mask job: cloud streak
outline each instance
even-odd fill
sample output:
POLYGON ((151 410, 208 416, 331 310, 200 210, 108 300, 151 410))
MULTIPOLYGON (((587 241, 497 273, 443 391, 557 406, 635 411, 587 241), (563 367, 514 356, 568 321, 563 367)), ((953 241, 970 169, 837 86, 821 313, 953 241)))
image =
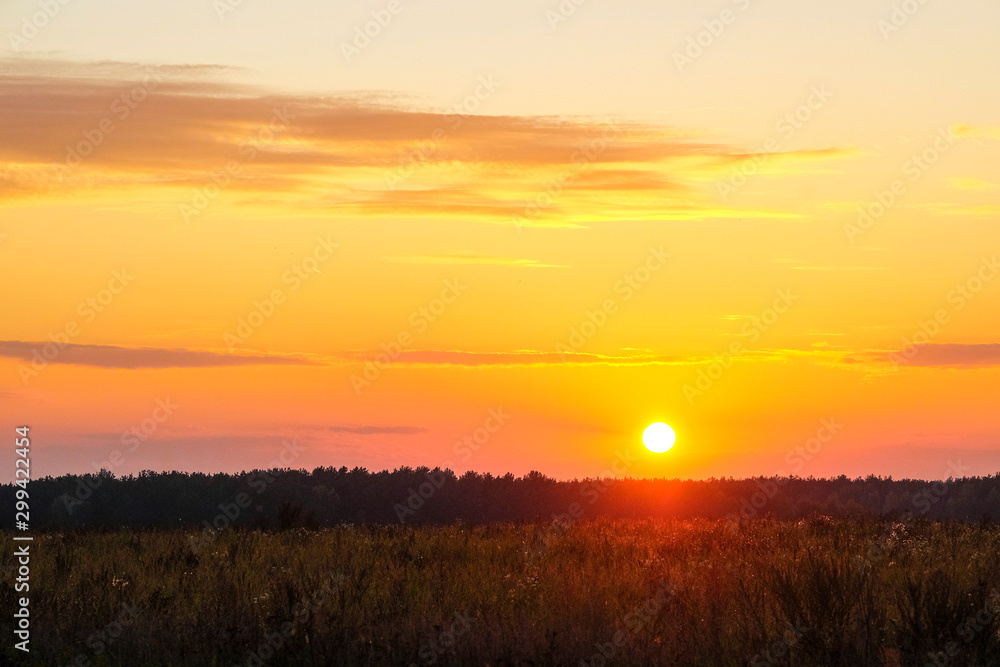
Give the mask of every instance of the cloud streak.
POLYGON ((44 355, 43 350, 56 348, 55 344, 45 341, 0 341, 0 356, 30 362, 41 359, 50 364, 64 364, 109 369, 203 368, 260 365, 318 365, 315 361, 303 357, 259 354, 227 354, 210 351, 179 348, 134 348, 104 345, 67 344, 50 359, 44 355))
MULTIPOLYGON (((477 352, 454 350, 411 350, 401 352, 391 363, 398 364, 437 366, 499 367, 571 364, 636 365, 689 363, 691 361, 671 356, 654 354, 614 355, 567 351, 566 352, 527 350, 508 352, 477 352)), ((342 360, 362 362, 374 356, 375 352, 345 352, 337 356, 342 360)))
POLYGON ((534 259, 503 257, 475 254, 449 254, 445 255, 419 255, 382 258, 387 262, 398 263, 436 265, 487 265, 534 268, 569 268, 565 265, 544 263, 534 259))
MULTIPOLYGON (((110 188, 154 188, 181 200, 234 160, 241 166, 226 188, 234 204, 274 204, 312 210, 384 216, 456 216, 507 223, 541 198, 547 200, 533 225, 568 226, 585 219, 629 218, 698 219, 713 217, 780 217, 775 212, 717 208, 698 193, 706 179, 719 176, 748 153, 724 144, 691 139, 675 129, 593 118, 461 115, 417 107, 409 98, 378 93, 307 96, 283 95, 221 80, 234 74, 231 69, 206 66, 156 68, 157 85, 143 92, 142 100, 124 107, 119 102, 149 78, 151 69, 128 63, 86 64, 18 57, 0 77, 0 199, 14 199, 43 194, 49 199, 69 196, 80 189, 94 194, 110 188), (67 157, 106 120, 113 124, 82 160, 67 168, 67 157)), ((845 153, 838 148, 773 155, 777 159, 836 159, 845 153)))
POLYGON ((327 427, 326 426, 325 430, 336 433, 347 433, 363 435, 379 435, 383 434, 406 435, 415 435, 427 433, 428 429, 422 427, 404 426, 352 426, 336 425, 327 427))
POLYGON ((846 364, 866 364, 923 367, 964 368, 987 368, 1000 366, 1000 343, 971 344, 963 343, 924 343, 912 345, 906 349, 889 351, 879 350, 862 351, 845 355, 840 362, 846 364))
POLYGON ((984 125, 972 126, 964 124, 961 124, 951 127, 951 133, 957 136, 971 138, 1000 140, 1000 126, 992 125, 984 125))
MULTIPOLYGON (((262 365, 297 366, 335 366, 368 362, 379 355, 379 351, 349 350, 326 355, 246 354, 230 354, 212 351, 181 348, 135 348, 107 345, 68 344, 46 363, 73 365, 104 369, 211 368, 262 365)), ((655 353, 647 350, 618 354, 606 354, 576 351, 567 348, 561 351, 527 350, 481 352, 462 350, 403 350, 392 361, 393 365, 473 367, 513 367, 563 365, 599 365, 622 366, 657 365, 693 365, 709 363, 715 360, 714 356, 692 355, 680 356, 655 353)), ((0 356, 28 362, 41 358, 43 348, 55 346, 45 341, 0 341, 0 356)), ((832 353, 813 350, 776 349, 747 352, 744 357, 755 360, 784 360, 797 356, 828 355, 832 353)), ((347 427, 329 427, 333 431, 363 433, 363 430, 352 431, 347 427)), ((362 429, 375 427, 356 427, 362 429)))
POLYGON ((916 345, 911 357, 907 357, 907 350, 896 353, 895 358, 907 358, 908 365, 927 367, 956 367, 963 368, 1000 366, 1000 343, 984 344, 924 344, 916 345))

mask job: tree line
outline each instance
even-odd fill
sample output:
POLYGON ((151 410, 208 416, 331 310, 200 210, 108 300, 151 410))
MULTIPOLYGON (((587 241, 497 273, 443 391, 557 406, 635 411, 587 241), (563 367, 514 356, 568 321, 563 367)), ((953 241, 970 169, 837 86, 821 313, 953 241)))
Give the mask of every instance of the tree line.
MULTIPOLYGON (((468 472, 459 476, 450 470, 404 467, 392 471, 370 472, 364 468, 318 467, 311 471, 300 469, 274 469, 225 474, 144 471, 136 475, 116 476, 106 470, 91 474, 38 478, 29 484, 32 527, 41 529, 137 527, 195 527, 217 531, 232 526, 275 528, 330 526, 339 523, 420 524, 509 522, 651 517, 747 520, 759 517, 783 519, 863 517, 893 520, 946 519, 991 522, 1000 516, 1000 475, 931 481, 877 477, 824 479, 793 477, 722 478, 705 480, 588 478, 560 482, 534 470, 522 477, 468 472)), ((3 507, 13 522, 14 485, 0 486, 3 507)))

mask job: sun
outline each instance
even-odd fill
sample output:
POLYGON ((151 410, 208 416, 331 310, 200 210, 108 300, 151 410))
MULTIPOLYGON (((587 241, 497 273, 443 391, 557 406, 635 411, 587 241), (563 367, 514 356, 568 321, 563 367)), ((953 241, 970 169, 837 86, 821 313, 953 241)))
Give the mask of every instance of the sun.
POLYGON ((669 450, 674 446, 676 438, 674 430, 668 425, 662 422, 656 422, 648 426, 643 433, 642 437, 643 443, 649 450, 655 453, 663 453, 669 450))

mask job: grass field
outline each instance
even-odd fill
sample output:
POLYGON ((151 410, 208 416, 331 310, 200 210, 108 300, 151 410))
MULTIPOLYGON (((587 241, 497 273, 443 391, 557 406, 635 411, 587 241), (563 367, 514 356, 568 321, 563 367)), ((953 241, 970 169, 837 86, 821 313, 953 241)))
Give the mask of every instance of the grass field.
MULTIPOLYGON (((993 618, 1000 605, 1000 526, 951 523, 896 524, 819 519, 805 522, 632 520, 561 524, 422 527, 341 527, 318 531, 228 531, 192 550, 193 531, 122 531, 37 534, 31 557, 31 654, 27 657, 5 641, 4 655, 22 664, 75 665, 1000 665, 1000 634, 993 618)), ((1 588, 3 609, 15 609, 13 544, 8 535, 0 542, 5 575, 1 588)), ((11 618, 5 613, 3 634, 12 637, 11 618)))

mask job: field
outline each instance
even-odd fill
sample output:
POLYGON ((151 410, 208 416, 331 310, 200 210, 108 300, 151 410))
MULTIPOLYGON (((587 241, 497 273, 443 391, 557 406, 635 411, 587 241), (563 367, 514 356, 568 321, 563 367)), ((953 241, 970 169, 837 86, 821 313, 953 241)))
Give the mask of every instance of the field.
MULTIPOLYGON (((600 520, 561 524, 505 524, 412 527, 343 526, 322 530, 228 530, 192 548, 195 532, 180 530, 46 533, 35 536, 31 561, 32 652, 27 659, 6 640, 3 655, 23 664, 75 665, 1000 665, 1000 634, 993 618, 1000 605, 1000 527, 990 524, 916 522, 911 525, 820 518, 808 521, 600 520)), ((1 539, 5 578, 0 586, 3 609, 15 609, 13 541, 1 539)), ((3 635, 11 638, 11 618, 4 614, 3 635)))

